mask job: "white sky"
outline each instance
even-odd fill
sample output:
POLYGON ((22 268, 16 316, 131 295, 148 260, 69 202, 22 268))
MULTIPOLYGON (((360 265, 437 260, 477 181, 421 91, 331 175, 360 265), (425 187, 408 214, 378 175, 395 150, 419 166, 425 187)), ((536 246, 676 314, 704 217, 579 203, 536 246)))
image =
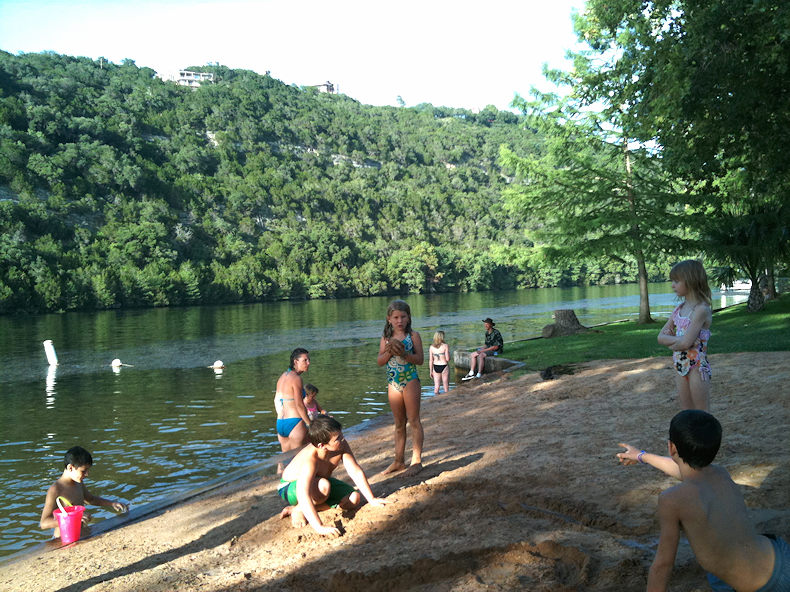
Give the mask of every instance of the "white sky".
POLYGON ((148 0, 0 0, 0 49, 12 53, 50 51, 75 56, 104 57, 117 64, 127 58, 162 73, 213 62, 270 74, 288 84, 315 85, 331 79, 342 92, 366 104, 394 105, 399 94, 409 107, 426 101, 437 106, 473 108, 491 104, 506 109, 516 92, 527 96, 531 85, 551 88, 540 73, 543 61, 554 67, 568 67, 563 54, 575 44, 570 17, 572 8, 583 9, 584 0, 491 0, 473 3, 439 0, 403 0, 396 2, 377 0, 232 0, 228 1, 148 0))

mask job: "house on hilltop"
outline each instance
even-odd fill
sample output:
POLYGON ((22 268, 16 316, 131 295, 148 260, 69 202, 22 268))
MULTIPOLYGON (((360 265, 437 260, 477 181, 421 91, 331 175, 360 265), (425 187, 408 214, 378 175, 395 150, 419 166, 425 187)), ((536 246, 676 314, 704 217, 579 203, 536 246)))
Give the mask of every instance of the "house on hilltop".
POLYGON ((202 82, 214 83, 214 74, 209 72, 198 72, 181 70, 175 73, 161 74, 156 75, 163 80, 175 82, 177 85, 195 88, 200 87, 202 82))
POLYGON ((332 82, 328 81, 322 84, 314 85, 320 92, 334 94, 339 94, 339 86, 334 85, 332 82))

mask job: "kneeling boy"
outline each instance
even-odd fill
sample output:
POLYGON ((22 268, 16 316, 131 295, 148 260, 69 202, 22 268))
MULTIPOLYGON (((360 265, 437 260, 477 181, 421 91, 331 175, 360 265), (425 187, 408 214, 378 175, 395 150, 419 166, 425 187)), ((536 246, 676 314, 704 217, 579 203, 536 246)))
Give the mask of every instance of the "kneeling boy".
POLYGON ((290 515, 294 527, 302 527, 308 522, 319 534, 337 536, 341 533, 337 528, 323 525, 318 515, 319 511, 338 506, 347 510, 357 509, 361 504, 363 495, 372 506, 380 506, 386 504, 385 500, 374 497, 364 473, 358 464, 349 445, 343 437, 341 424, 332 417, 321 415, 314 419, 308 429, 309 444, 296 455, 283 472, 278 493, 290 505, 282 511, 281 518, 290 515), (331 477, 332 472, 338 467, 341 459, 348 474, 362 493, 342 481, 331 477))
POLYGON ((698 410, 684 410, 671 420, 668 446, 670 457, 665 457, 647 453, 627 444, 619 444, 627 450, 616 455, 625 466, 638 462, 651 465, 683 482, 659 494, 658 506, 660 534, 656 556, 649 572, 647 588, 649 592, 667 590, 679 542, 681 525, 701 567, 707 571, 709 583, 714 591, 762 592, 790 590, 790 547, 782 540, 759 535, 752 524, 741 491, 724 468, 711 464, 720 448, 722 430, 720 423, 711 414, 698 410))

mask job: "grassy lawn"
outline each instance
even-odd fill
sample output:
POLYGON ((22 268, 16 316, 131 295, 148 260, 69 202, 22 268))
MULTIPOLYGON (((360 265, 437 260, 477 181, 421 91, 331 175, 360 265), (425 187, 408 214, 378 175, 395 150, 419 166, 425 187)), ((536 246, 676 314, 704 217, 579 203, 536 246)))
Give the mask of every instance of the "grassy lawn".
MULTIPOLYGON (((640 358, 662 356, 671 357, 670 349, 657 344, 657 336, 664 322, 642 326, 630 321, 595 328, 594 332, 550 339, 539 339, 506 344, 506 358, 524 362, 529 370, 539 370, 556 365, 574 364, 594 360, 640 358)), ((712 335, 707 354, 753 351, 790 351, 790 294, 786 294, 775 301, 768 301, 764 310, 757 313, 747 313, 745 303, 714 313, 711 329, 712 335)))

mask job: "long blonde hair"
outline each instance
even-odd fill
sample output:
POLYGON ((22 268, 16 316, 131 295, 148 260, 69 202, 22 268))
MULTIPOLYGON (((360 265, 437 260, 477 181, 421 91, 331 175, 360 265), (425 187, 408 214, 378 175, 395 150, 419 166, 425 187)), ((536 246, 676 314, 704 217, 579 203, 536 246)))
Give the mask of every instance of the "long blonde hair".
POLYGON ((711 292, 708 282, 708 278, 703 265, 700 260, 685 260, 674 265, 670 272, 670 279, 674 281, 681 281, 685 284, 687 291, 686 299, 695 302, 703 302, 710 306, 712 299, 711 292))
POLYGON ((445 343, 445 333, 442 331, 438 331, 434 333, 433 342, 433 347, 438 348, 445 343))

